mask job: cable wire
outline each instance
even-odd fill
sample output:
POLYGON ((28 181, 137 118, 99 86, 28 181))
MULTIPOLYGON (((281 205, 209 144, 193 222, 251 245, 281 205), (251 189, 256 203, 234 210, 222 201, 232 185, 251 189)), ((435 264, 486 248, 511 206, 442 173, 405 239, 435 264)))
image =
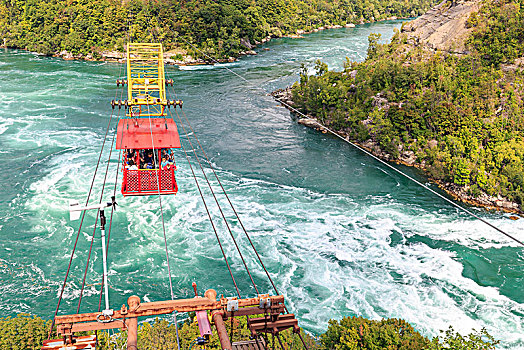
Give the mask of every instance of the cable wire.
MULTIPOLYGON (((165 246, 166 257, 168 269, 169 281, 170 287, 171 299, 174 300, 174 295, 172 283, 172 279, 170 263, 168 249, 166 232, 165 225, 160 188, 160 178, 161 166, 160 162, 157 162, 156 154, 154 144, 154 140, 152 130, 152 126, 150 109, 149 104, 149 99, 147 99, 148 116, 150 128, 150 132, 153 152, 153 162, 157 164, 158 168, 157 172, 157 187, 158 193, 159 203, 161 214, 163 234, 164 238, 165 246)), ((174 318, 177 338, 177 342, 178 350, 180 350, 180 341, 178 331, 177 312, 175 309, 174 313, 174 318)))
MULTIPOLYGON (((231 277, 238 296, 240 299, 240 292, 237 284, 232 272, 231 268, 224 250, 215 225, 210 212, 204 196, 195 173, 192 165, 190 161, 190 158, 182 142, 181 147, 185 155, 186 159, 188 163, 199 192, 200 196, 202 200, 207 214, 218 242, 223 256, 231 277)), ((172 120, 173 118, 171 111, 169 110, 172 120)))
MULTIPOLYGON (((113 215, 116 207, 112 206, 111 209, 108 231, 106 246, 106 256, 108 256, 109 249, 109 245, 112 229, 113 215)), ((117 166, 113 191, 113 197, 116 197, 116 190, 118 182, 118 177, 122 158, 123 151, 120 151, 117 166)), ((98 312, 102 311, 101 310, 102 295, 103 295, 104 280, 102 278, 102 281, 99 296, 98 312)), ((120 147, 121 148, 123 142, 123 138, 124 126, 122 129, 120 147)), ((126 125, 128 125, 128 119, 126 119, 126 125)), ((118 130, 118 123, 117 128, 118 130)))
MULTIPOLYGON (((54 314, 48 334, 48 339, 50 339, 53 328, 55 324, 55 320, 59 309, 69 274, 76 249, 81 230, 83 223, 85 217, 86 211, 83 211, 77 234, 73 248, 64 280, 61 289, 58 302, 54 314)), ((105 145, 112 119, 113 115, 113 111, 112 111, 106 130, 104 138, 99 155, 97 163, 92 179, 85 206, 88 205, 96 177, 101 158, 105 145)))
POLYGON ((280 294, 268 271, 252 241, 250 236, 247 231, 234 206, 230 198, 222 184, 215 170, 215 169, 200 142, 196 133, 193 129, 183 109, 182 108, 182 113, 189 127, 192 132, 193 136, 196 140, 206 159, 208 164, 212 171, 219 185, 235 215, 255 254, 264 271, 277 295, 280 294))
POLYGON ((180 117, 178 112, 175 107, 175 112, 182 127, 189 143, 198 163, 208 185, 219 210, 228 230, 236 248, 240 256, 244 266, 254 287, 257 294, 260 294, 249 269, 242 253, 234 236, 227 220, 218 200, 214 191, 210 183, 198 156, 186 130, 181 118, 180 117))
MULTIPOLYGON (((98 208, 93 229, 93 233, 91 238, 90 247, 88 255, 81 288, 79 298, 77 309, 77 313, 79 314, 85 285, 85 283, 88 271, 90 259, 95 238, 98 221, 100 213, 100 209, 98 208)), ((113 148, 115 141, 117 132, 117 128, 116 126, 113 136, 111 146, 109 152, 105 173, 99 200, 99 204, 102 203, 108 174, 109 170, 109 166, 112 155, 113 148)), ((117 116, 117 127, 120 119, 120 107, 117 116)), ((124 89, 122 87, 121 91, 124 89)), ((113 208, 111 212, 113 212, 113 208)), ((122 92, 121 95, 122 98, 122 92)), ((103 280, 102 283, 103 286, 103 280)))

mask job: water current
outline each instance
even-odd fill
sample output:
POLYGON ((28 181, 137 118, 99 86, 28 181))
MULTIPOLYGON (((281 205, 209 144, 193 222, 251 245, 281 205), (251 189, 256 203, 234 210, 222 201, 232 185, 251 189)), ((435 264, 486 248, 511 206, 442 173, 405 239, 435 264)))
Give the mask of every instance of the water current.
MULTIPOLYGON (((287 86, 297 80, 302 62, 312 70, 316 59, 323 59, 332 68, 341 69, 346 56, 355 61, 364 59, 370 32, 377 32, 389 39, 401 22, 393 21, 314 33, 299 39, 276 39, 257 49, 259 55, 218 66, 171 67, 167 70, 187 114, 275 282, 285 296, 291 311, 298 314, 300 325, 316 335, 326 330, 328 319, 359 314, 369 318, 396 317, 406 319, 425 335, 434 336, 450 325, 462 332, 485 327, 509 349, 524 349, 524 250, 508 239, 338 139, 298 125, 283 108, 270 97, 227 71, 225 66, 248 78, 252 84, 268 91, 287 86)), ((17 50, 0 51, 0 171, 0 312, 3 316, 26 312, 51 319, 69 260, 79 222, 70 221, 66 209, 69 199, 85 201, 111 111, 109 101, 115 98, 115 79, 124 75, 122 64, 60 60, 17 50)), ((163 300, 170 296, 158 198, 123 198, 117 195, 118 207, 113 219, 109 256, 111 306, 119 308, 132 293, 146 301, 163 300)), ((191 281, 197 281, 200 289, 215 288, 221 294, 234 296, 234 289, 183 153, 177 152, 179 194, 163 198, 167 236, 176 297, 192 297, 191 281)), ((95 218, 90 212, 82 229, 60 313, 75 312, 95 218)), ((256 295, 212 201, 210 207, 243 296, 256 295)), ((97 307, 101 273, 100 237, 97 231, 82 309, 84 313, 97 307)), ((524 220, 511 221, 509 215, 472 208, 487 220, 524 240, 524 220)), ((270 286, 253 253, 245 249, 247 261, 262 292, 270 292, 270 286)), ((248 246, 230 209, 225 211, 242 246, 248 246)), ((113 153, 107 182, 112 190, 116 173, 117 153, 113 153)), ((416 169, 401 168, 423 182, 428 182, 416 169)), ((93 197, 99 200, 102 175, 96 181, 93 197)), ((103 175, 109 152, 106 146, 101 167, 103 175)))

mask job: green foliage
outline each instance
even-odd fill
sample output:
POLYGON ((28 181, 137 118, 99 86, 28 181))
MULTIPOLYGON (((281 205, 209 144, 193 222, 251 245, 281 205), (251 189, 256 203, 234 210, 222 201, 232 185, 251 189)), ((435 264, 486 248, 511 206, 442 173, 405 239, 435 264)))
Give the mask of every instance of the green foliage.
POLYGON ((498 342, 484 328, 479 332, 475 331, 464 337, 457 332, 451 327, 444 332, 444 337, 436 337, 432 340, 425 337, 413 329, 412 325, 401 319, 393 319, 371 320, 360 317, 346 317, 339 321, 330 320, 327 331, 320 337, 322 349, 331 350, 362 350, 366 349, 373 350, 377 349, 400 350, 442 350, 446 349, 461 350, 487 350, 494 349, 498 342))
POLYGON ((470 187, 470 194, 478 196, 485 192, 491 195, 500 195, 523 205, 524 193, 524 75, 520 69, 504 69, 499 63, 524 55, 522 40, 520 0, 505 1, 486 0, 480 11, 470 17, 470 25, 474 28, 470 41, 473 52, 469 55, 459 56, 430 51, 406 44, 405 36, 397 33, 388 45, 378 44, 379 35, 369 35, 368 58, 363 63, 346 62, 344 72, 329 72, 319 61, 316 66, 323 68, 314 76, 301 75, 301 81, 292 87, 292 99, 302 111, 312 115, 331 128, 349 133, 353 138, 362 141, 365 137, 373 139, 380 147, 394 158, 400 157, 399 149, 405 149, 409 144, 432 178, 470 187), (494 47, 491 32, 498 38, 500 46, 494 47), (436 140, 436 146, 430 148, 426 140, 436 140))
POLYGON ((379 41, 381 37, 381 34, 373 33, 371 33, 368 38, 368 47, 367 54, 369 58, 373 58, 376 54, 378 50, 379 41))
POLYGON ((295 33, 300 29, 306 31, 329 25, 343 25, 350 22, 381 20, 392 16, 407 17, 423 13, 436 0, 419 0, 413 1, 391 0, 386 3, 379 0, 249 0, 235 1, 227 0, 205 1, 167 0, 162 1, 142 0, 119 1, 115 0, 77 0, 65 2, 60 0, 0 0, 0 39, 5 38, 10 47, 24 48, 46 54, 51 54, 64 50, 76 55, 99 57, 102 50, 123 50, 123 43, 129 39, 135 41, 162 41, 168 50, 177 47, 183 47, 194 57, 206 58, 192 46, 220 58, 237 56, 251 44, 262 41, 266 37, 277 37, 295 33))
POLYGON ((51 321, 45 321, 40 318, 26 314, 20 314, 15 317, 4 317, 0 318, 0 349, 22 350, 41 349, 44 340, 47 339, 47 332, 51 325, 51 321))
POLYGON ((400 319, 384 319, 380 321, 371 320, 360 317, 346 317, 339 321, 334 320, 330 320, 328 330, 321 337, 321 344, 324 349, 348 350, 365 349, 397 349, 408 350, 427 349, 431 343, 430 340, 424 337, 413 329, 414 328, 405 321, 400 319))
POLYGON ((433 339, 432 345, 431 349, 438 350, 450 349, 455 350, 489 350, 496 349, 496 347, 500 342, 494 339, 484 328, 480 331, 475 331, 467 336, 465 337, 461 335, 451 327, 445 331, 445 337, 437 337, 433 339))
MULTIPOLYGON (((493 350, 498 343, 484 328, 479 332, 474 332, 465 337, 454 331, 452 327, 445 331, 443 337, 437 337, 431 340, 421 335, 408 323, 401 319, 370 320, 360 317, 346 317, 339 321, 330 320, 327 331, 321 335, 319 341, 301 329, 301 335, 310 350, 323 349, 327 350, 364 349, 398 349, 415 350, 419 349, 438 350, 450 349, 457 350, 493 350)), ((0 318, 0 349, 24 350, 29 349, 40 349, 44 339, 47 339, 47 333, 51 322, 25 314, 21 314, 15 317, 0 318)), ((177 345, 175 325, 157 318, 153 323, 145 322, 138 326, 138 348, 144 350, 161 350, 176 349, 177 345)), ((99 345, 96 349, 105 350, 115 350, 125 348, 127 332, 99 331, 98 336, 99 345)), ((180 343, 181 349, 189 349, 199 334, 194 312, 179 328, 180 343)), ((246 318, 235 318, 234 323, 224 322, 233 341, 249 340, 250 333, 247 328, 246 318)), ((300 350, 304 348, 298 336, 289 329, 279 334, 286 350, 300 350)), ((221 349, 217 334, 213 332, 206 349, 221 349)), ((279 348, 278 339, 267 336, 265 340, 269 348, 279 348)))
POLYGON ((498 65, 504 62, 509 62, 524 54, 524 37, 521 30, 524 26, 524 12, 523 5, 521 0, 485 0, 481 9, 478 13, 474 13, 467 21, 467 25, 471 27, 476 27, 476 30, 469 40, 470 46, 479 52, 482 58, 488 64, 498 65))

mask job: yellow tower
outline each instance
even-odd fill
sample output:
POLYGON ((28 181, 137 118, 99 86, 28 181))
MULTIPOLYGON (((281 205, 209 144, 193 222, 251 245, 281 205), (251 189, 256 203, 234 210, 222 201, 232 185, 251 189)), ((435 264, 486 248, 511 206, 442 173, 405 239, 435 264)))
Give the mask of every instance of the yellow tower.
POLYGON ((166 85, 164 70, 163 51, 162 43, 128 43, 127 48, 126 60, 127 58, 128 96, 127 102, 128 106, 128 116, 133 117, 148 116, 152 117, 157 116, 165 116, 165 108, 169 102, 166 97, 165 85, 166 85))

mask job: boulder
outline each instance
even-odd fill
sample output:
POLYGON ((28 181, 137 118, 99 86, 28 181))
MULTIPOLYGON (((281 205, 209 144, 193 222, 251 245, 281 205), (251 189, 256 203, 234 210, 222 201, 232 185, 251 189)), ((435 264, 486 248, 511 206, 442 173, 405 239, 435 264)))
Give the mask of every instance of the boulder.
POLYGON ((246 49, 251 50, 254 48, 254 45, 251 44, 249 38, 241 38, 240 41, 240 45, 241 45, 246 48, 246 49))
POLYGON ((437 147, 438 143, 438 141, 434 139, 430 140, 429 140, 427 144, 430 149, 433 148, 437 147))
POLYGON ((416 161, 417 158, 414 152, 412 151, 405 151, 400 154, 400 160, 408 165, 413 165, 416 161))
POLYGON ((324 128, 319 126, 318 122, 314 119, 310 118, 302 118, 298 120, 299 125, 300 124, 311 128, 317 128, 324 129, 324 128))

